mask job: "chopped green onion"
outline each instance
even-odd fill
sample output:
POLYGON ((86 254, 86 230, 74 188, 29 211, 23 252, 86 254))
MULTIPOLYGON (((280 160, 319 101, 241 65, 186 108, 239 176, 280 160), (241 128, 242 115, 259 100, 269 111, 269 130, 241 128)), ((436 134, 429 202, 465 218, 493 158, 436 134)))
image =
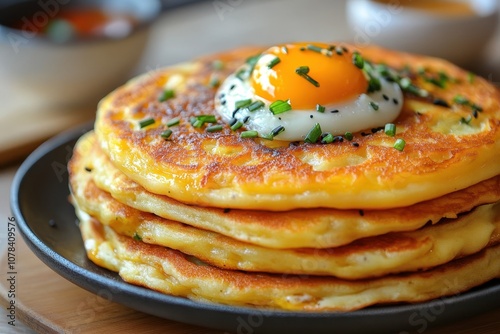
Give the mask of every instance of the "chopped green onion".
POLYGON ((391 123, 387 123, 385 126, 384 130, 385 134, 392 137, 395 136, 396 132, 396 128, 395 124, 391 123))
POLYGON ((172 132, 172 130, 168 129, 166 130, 161 133, 161 137, 165 139, 167 139, 171 136, 172 132))
POLYGON ((271 60, 267 66, 271 69, 272 68, 279 63, 281 62, 279 61, 281 61, 279 57, 276 57, 272 60, 271 60))
POLYGON ((271 131, 271 135, 274 137, 285 131, 285 127, 281 126, 279 126, 275 128, 271 131))
POLYGON ((322 53, 322 49, 323 50, 321 47, 314 45, 307 45, 307 49, 313 51, 320 53, 322 53))
POLYGON ((170 89, 165 89, 158 99, 159 102, 163 102, 172 98, 175 97, 175 93, 174 90, 170 89))
POLYGON ((376 75, 374 67, 369 62, 365 61, 364 62, 363 67, 363 71, 368 77, 369 78, 367 92, 370 93, 375 92, 381 90, 381 83, 379 78, 378 75, 376 75))
POLYGON ((247 75, 251 74, 253 71, 257 63, 261 56, 261 54, 259 54, 248 58, 246 61, 247 64, 251 66, 250 67, 248 71, 247 70, 247 75))
POLYGON ((457 82, 457 80, 455 79, 450 78, 447 73, 443 72, 444 71, 439 71, 439 80, 445 83, 448 82, 457 82))
POLYGON ((235 102, 235 108, 243 108, 248 106, 252 103, 251 99, 243 99, 245 100, 240 100, 235 102))
POLYGON ((472 118, 470 115, 467 119, 463 117, 462 117, 460 121, 462 124, 466 124, 469 125, 472 120, 472 118))
POLYGON ((245 131, 241 132, 240 137, 241 138, 254 138, 258 137, 258 133, 257 131, 249 130, 250 131, 245 131))
POLYGON ((349 141, 351 141, 354 137, 352 133, 350 132, 346 132, 344 135, 345 139, 349 141))
POLYGON ((354 53, 353 54, 353 64, 360 69, 363 69, 364 65, 364 60, 361 55, 357 52, 356 52, 354 53))
POLYGON ((475 78, 475 74, 470 72, 467 75, 467 79, 468 83, 472 84, 474 82, 475 78))
POLYGON ((237 121, 232 125, 230 126, 232 127, 230 127, 232 131, 235 131, 243 126, 243 123, 239 121, 237 121))
POLYGON ((472 109, 476 111, 482 112, 483 110, 484 109, 480 106, 474 103, 471 106, 472 109))
POLYGON ((393 147, 399 151, 403 151, 404 147, 405 147, 406 143, 404 139, 398 138, 400 139, 397 139, 393 146, 393 147))
POLYGON ((321 112, 319 113, 324 113, 326 108, 323 106, 319 104, 317 104, 316 107, 316 111, 321 112))
POLYGON ((405 91, 421 97, 426 97, 430 94, 425 90, 419 88, 413 84, 409 78, 405 77, 399 81, 399 83, 401 88, 405 91))
POLYGON ((195 120, 193 124, 191 125, 196 128, 201 128, 204 124, 205 123, 201 120, 195 120))
POLYGON ((446 86, 446 81, 442 80, 443 79, 438 79, 431 77, 425 77, 424 79, 425 81, 433 84, 438 87, 443 88, 447 87, 446 86))
POLYGON ((246 59, 246 63, 250 65, 255 65, 261 56, 261 54, 257 54, 257 55, 252 56, 246 59))
POLYGON ((195 116, 197 120, 200 120, 204 122, 205 123, 212 123, 216 122, 216 117, 213 115, 198 115, 200 116, 195 116))
POLYGON ((386 65, 382 64, 378 64, 377 66, 376 64, 376 69, 380 75, 381 75, 386 79, 389 81, 394 82, 398 82, 400 81, 400 77, 398 73, 394 70, 386 65))
POLYGON ((172 119, 167 122, 167 126, 170 127, 178 125, 180 122, 180 118, 178 117, 172 119))
POLYGON ((282 49, 282 51, 284 54, 288 54, 288 48, 285 46, 283 46, 282 49))
POLYGON ((310 70, 308 66, 301 66, 296 69, 296 73, 301 74, 305 74, 309 73, 309 69, 310 70))
POLYGON ((344 51, 344 49, 342 47, 338 46, 335 48, 335 53, 336 51, 337 55, 343 55, 344 51))
POLYGON ((209 132, 217 132, 222 130, 223 128, 223 126, 219 124, 215 125, 213 125, 206 128, 206 131, 209 132))
POLYGON ((317 87, 321 86, 319 84, 319 83, 308 75, 309 71, 309 67, 307 66, 301 66, 296 69, 296 73, 304 78, 312 84, 317 87))
POLYGON ((236 77, 242 81, 243 81, 248 77, 248 73, 247 70, 244 69, 240 69, 235 75, 236 77))
POLYGON ((463 96, 461 95, 457 95, 453 98, 453 102, 454 102, 461 105, 465 105, 469 104, 469 100, 463 96))
POLYGON ((224 67, 224 63, 220 60, 214 60, 212 63, 212 67, 216 70, 222 70, 224 67))
POLYGON ((264 102, 260 101, 255 101, 249 105, 248 104, 248 109, 251 113, 252 112, 264 106, 265 105, 264 102))
POLYGON ((330 133, 328 133, 322 138, 321 143, 326 144, 332 143, 334 140, 334 136, 330 133))
POLYGON ((263 135, 262 133, 260 136, 262 138, 268 140, 273 141, 274 139, 272 132, 271 133, 263 135))
POLYGON ((133 238, 134 240, 138 241, 142 241, 142 237, 137 233, 134 233, 133 238))
POLYGON ((197 116, 193 117, 195 118, 191 118, 191 124, 194 126, 192 127, 198 128, 202 127, 205 123, 215 123, 216 121, 216 119, 214 115, 201 115, 197 116))
POLYGON ((306 136, 304 141, 307 143, 316 143, 320 137, 322 133, 322 131, 319 123, 316 123, 311 129, 306 136))
POLYGON ((146 127, 155 123, 155 120, 153 118, 149 118, 147 119, 141 120, 139 123, 139 125, 141 129, 146 127))
POLYGON ((376 92, 380 90, 381 90, 381 83, 379 79, 375 77, 370 77, 369 81, 368 82, 368 93, 376 92))
POLYGON ((220 84, 220 80, 216 76, 212 76, 212 77, 209 83, 209 87, 214 88, 218 87, 220 84))
POLYGON ((271 104, 269 108, 271 112, 275 115, 283 113, 288 111, 292 109, 292 108, 289 102, 287 101, 277 100, 271 104))
POLYGON ((379 105, 376 103, 372 101, 369 102, 369 103, 372 108, 376 111, 379 110, 379 105))

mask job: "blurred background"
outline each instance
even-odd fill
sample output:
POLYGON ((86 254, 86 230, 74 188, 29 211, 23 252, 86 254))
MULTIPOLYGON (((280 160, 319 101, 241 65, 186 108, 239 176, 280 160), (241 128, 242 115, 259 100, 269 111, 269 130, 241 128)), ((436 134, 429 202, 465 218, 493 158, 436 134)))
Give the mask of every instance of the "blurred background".
POLYGON ((267 45, 287 41, 348 41, 357 44, 374 43, 393 48, 446 58, 483 76, 493 82, 500 82, 500 35, 497 23, 499 0, 362 0, 340 1, 316 0, 124 0, 5 0, 0 3, 0 98, 2 102, 0 113, 0 165, 21 158, 43 140, 62 130, 92 118, 98 101, 106 94, 132 76, 207 54, 249 44, 267 45))

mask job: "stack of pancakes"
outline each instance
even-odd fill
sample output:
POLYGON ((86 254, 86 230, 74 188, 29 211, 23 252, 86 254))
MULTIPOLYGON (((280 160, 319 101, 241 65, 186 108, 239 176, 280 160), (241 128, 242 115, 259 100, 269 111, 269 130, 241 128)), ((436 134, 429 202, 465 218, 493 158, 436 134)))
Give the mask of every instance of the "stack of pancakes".
POLYGON ((218 90, 210 84, 216 75, 220 81, 262 48, 246 48, 218 54, 143 75, 113 92, 100 102, 94 131, 84 135, 78 142, 69 165, 72 200, 78 215, 87 254, 96 264, 117 272, 125 281, 169 294, 216 303, 311 311, 335 310, 348 311, 379 304, 422 301, 463 292, 500 276, 500 93, 486 81, 441 60, 370 47, 361 51, 365 59, 407 71, 413 83, 430 93, 424 97, 405 92, 402 113, 396 121, 399 136, 406 140, 404 151, 394 149, 383 132, 354 133, 355 145, 348 141, 325 144, 290 143, 256 138, 242 138, 227 126, 216 133, 193 127, 190 118, 202 115, 216 115, 213 103, 218 90), (454 81, 446 90, 416 75, 423 66, 429 72, 444 73, 454 81), (470 106, 453 102, 457 94, 479 104, 481 109, 469 120, 470 106), (177 118, 179 122, 166 140, 163 135, 169 121, 177 118), (159 98, 166 88, 173 89, 176 95, 165 101, 159 98), (144 119, 154 119, 152 125, 139 126, 144 119))

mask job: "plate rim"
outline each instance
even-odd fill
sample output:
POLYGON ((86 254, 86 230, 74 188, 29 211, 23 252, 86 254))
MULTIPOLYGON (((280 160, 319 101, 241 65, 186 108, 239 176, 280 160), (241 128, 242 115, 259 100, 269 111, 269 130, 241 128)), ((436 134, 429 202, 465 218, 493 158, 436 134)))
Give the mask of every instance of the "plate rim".
MULTIPOLYGON (((28 221, 24 217, 20 204, 20 191, 25 178, 37 165, 44 156, 59 149, 63 145, 76 140, 85 132, 93 128, 94 120, 66 131, 46 141, 30 154, 24 161, 16 172, 11 186, 10 197, 11 210, 24 240, 35 255, 46 265, 65 279, 94 294, 98 294, 98 290, 109 289, 113 294, 111 300, 136 310, 167 319, 205 327, 227 330, 227 326, 222 326, 213 327, 205 321, 194 321, 177 315, 171 316, 143 308, 138 308, 129 302, 128 298, 133 297, 137 301, 155 302, 176 308, 206 312, 213 316, 253 317, 257 316, 266 318, 276 319, 278 323, 287 323, 291 321, 295 324, 301 320, 331 322, 337 320, 349 320, 355 322, 369 318, 385 316, 398 316, 411 314, 427 309, 434 309, 445 306, 452 307, 471 302, 478 298, 487 298, 489 294, 500 297, 500 283, 484 288, 479 287, 475 290, 414 304, 384 305, 366 308, 348 312, 306 312, 236 306, 190 300, 184 297, 172 296, 104 276, 100 273, 88 270, 71 261, 43 242, 34 232, 28 221)), ((494 308, 482 306, 470 309, 466 316, 473 316, 494 308)), ((428 325, 435 325, 447 323, 448 316, 444 316, 428 325)), ((294 328, 289 328, 285 333, 292 333, 294 328)), ((267 332, 265 326, 260 326, 263 332, 267 332)), ((254 333, 261 332, 256 327, 254 333)), ((370 333, 376 333, 374 328, 370 333)), ((231 330, 235 328, 233 323, 231 330)), ((461 319, 465 316, 460 314, 461 319)))

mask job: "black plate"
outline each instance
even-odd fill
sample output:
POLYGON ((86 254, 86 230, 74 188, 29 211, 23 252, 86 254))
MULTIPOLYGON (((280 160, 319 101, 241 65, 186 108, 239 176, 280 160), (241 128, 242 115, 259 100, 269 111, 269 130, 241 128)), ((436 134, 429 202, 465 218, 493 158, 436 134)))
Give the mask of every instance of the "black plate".
POLYGON ((95 265, 87 259, 72 206, 68 202, 68 178, 66 166, 77 138, 93 126, 89 125, 57 136, 41 146, 22 164, 15 177, 11 193, 12 210, 24 239, 35 254, 46 264, 60 275, 83 288, 109 300, 149 314, 176 321, 239 333, 371 333, 401 333, 405 331, 422 331, 429 327, 460 320, 498 307, 500 298, 500 281, 496 280, 465 293, 420 304, 373 307, 353 312, 341 313, 334 312, 312 313, 257 309, 248 307, 237 307, 198 302, 163 294, 123 282, 118 275, 95 265))

